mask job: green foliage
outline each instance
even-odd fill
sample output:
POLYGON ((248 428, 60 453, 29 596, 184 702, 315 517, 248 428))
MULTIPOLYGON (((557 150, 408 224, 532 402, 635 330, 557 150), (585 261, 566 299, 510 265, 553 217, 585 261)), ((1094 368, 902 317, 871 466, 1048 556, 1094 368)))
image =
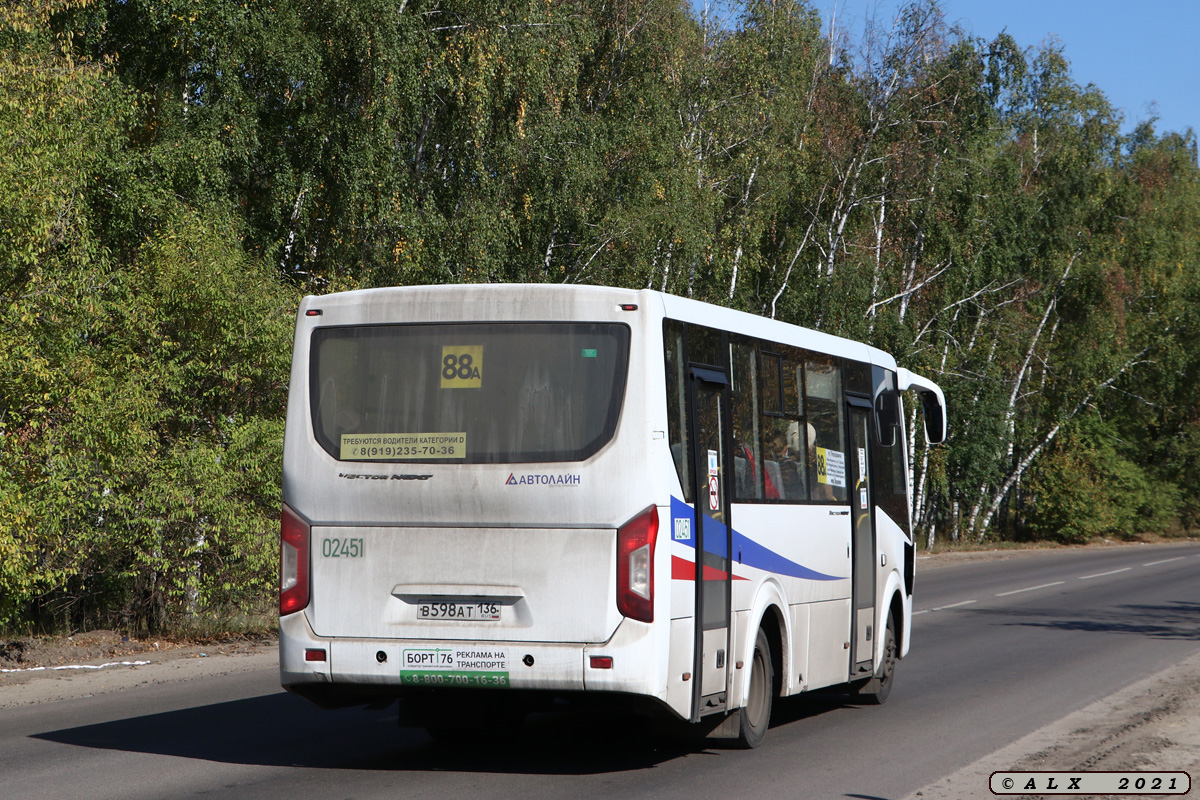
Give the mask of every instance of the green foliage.
POLYGON ((55 584, 57 578, 39 569, 44 554, 31 543, 25 532, 37 525, 46 501, 59 504, 57 477, 47 464, 28 459, 28 453, 54 453, 54 430, 67 413, 67 397, 87 372, 71 355, 80 317, 86 315, 106 268, 104 247, 95 239, 83 198, 88 189, 88 170, 97 158, 117 146, 120 96, 102 81, 102 66, 73 58, 70 37, 50 32, 49 15, 82 3, 11 3, 0 9, 0 124, 5 157, 0 160, 0 308, 5 340, 0 350, 0 573, 0 624, 17 617, 22 600, 55 584))
POLYGON ((61 387, 48 416, 28 423, 36 433, 8 432, 2 463, 11 488, 1 509, 12 508, 5 527, 26 567, 3 586, 10 623, 20 615, 47 627, 74 626, 98 619, 132 628, 159 629, 187 613, 254 608, 263 604, 272 584, 288 342, 295 301, 263 264, 245 256, 227 221, 218 214, 181 211, 141 250, 138 263, 112 274, 73 332, 74 347, 54 367, 73 378, 61 387))
POLYGON ((1061 438, 1058 446, 1034 468, 1028 488, 1031 497, 1029 526, 1040 538, 1070 544, 1084 544, 1096 538, 1132 539, 1142 533, 1163 533, 1174 523, 1181 493, 1177 487, 1154 479, 1148 470, 1122 454, 1110 431, 1099 425, 1088 425, 1061 438))
POLYGON ((144 441, 131 442, 109 488, 119 501, 104 504, 104 526, 119 551, 137 555, 122 566, 124 578, 139 589, 124 614, 144 625, 163 625, 178 610, 250 608, 269 595, 276 547, 273 540, 279 497, 283 405, 294 298, 275 281, 270 266, 245 256, 229 222, 218 214, 182 211, 142 249, 138 263, 123 286, 109 354, 118 355, 109 366, 146 401, 144 441))

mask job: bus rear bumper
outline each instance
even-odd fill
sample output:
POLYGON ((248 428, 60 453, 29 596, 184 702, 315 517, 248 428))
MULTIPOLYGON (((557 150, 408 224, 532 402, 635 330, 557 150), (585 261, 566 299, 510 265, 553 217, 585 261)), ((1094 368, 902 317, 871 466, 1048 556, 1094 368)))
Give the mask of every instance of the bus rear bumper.
POLYGON ((663 700, 666 692, 650 678, 661 671, 653 655, 651 627, 625 619, 608 642, 597 644, 528 642, 467 642, 435 640, 327 638, 315 636, 303 612, 280 619, 280 678, 283 688, 323 706, 332 707, 378 703, 408 694, 426 694, 443 690, 464 691, 481 690, 548 693, 621 693, 663 700))

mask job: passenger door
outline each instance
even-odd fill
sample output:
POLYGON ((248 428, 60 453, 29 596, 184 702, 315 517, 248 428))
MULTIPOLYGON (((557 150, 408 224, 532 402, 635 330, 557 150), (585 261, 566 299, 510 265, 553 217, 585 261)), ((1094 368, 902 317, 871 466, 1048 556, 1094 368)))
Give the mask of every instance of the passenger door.
POLYGON ((850 503, 852 523, 853 573, 853 619, 851 677, 874 674, 873 653, 877 622, 875 618, 876 600, 876 540, 872 507, 872 489, 869 479, 871 405, 868 401, 855 397, 848 397, 848 422, 850 431, 848 460, 851 483, 850 503))
POLYGON ((692 462, 695 466, 696 548, 696 613, 695 686, 693 690, 693 721, 726 708, 731 590, 730 562, 729 475, 726 447, 729 435, 728 378, 725 372, 692 366, 689 371, 689 397, 692 414, 692 462))

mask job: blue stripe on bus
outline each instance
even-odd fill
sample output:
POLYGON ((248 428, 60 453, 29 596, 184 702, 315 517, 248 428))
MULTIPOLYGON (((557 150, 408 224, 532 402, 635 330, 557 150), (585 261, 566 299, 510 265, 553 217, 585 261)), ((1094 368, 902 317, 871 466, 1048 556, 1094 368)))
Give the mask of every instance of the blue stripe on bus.
MULTIPOLYGON (((797 563, 753 540, 734 528, 733 535, 733 545, 739 564, 773 573, 806 580, 823 581, 847 580, 849 578, 825 574, 797 563)), ((694 533, 695 519, 693 508, 672 495, 671 502, 672 525, 670 530, 673 540, 692 548, 696 546, 694 533), (681 526, 678 521, 685 521, 687 525, 681 526)), ((705 552, 720 557, 726 557, 726 529, 725 524, 707 517, 705 524, 716 537, 706 537, 705 552)))

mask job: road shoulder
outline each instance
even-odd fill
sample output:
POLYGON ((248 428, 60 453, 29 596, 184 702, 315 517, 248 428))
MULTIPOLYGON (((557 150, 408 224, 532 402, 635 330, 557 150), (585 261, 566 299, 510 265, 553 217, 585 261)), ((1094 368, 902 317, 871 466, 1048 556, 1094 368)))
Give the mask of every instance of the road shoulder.
POLYGON ((0 676, 0 709, 121 692, 139 687, 278 667, 278 646, 274 636, 182 646, 137 648, 133 652, 92 647, 80 650, 78 659, 66 658, 71 652, 65 651, 51 663, 26 662, 16 666, 4 666, 0 676))
POLYGON ((989 789, 989 776, 996 771, 1186 771, 1194 778, 1200 774, 1200 652, 1185 660, 1036 731, 954 773, 907 796, 905 800, 978 800, 995 797, 989 789))

